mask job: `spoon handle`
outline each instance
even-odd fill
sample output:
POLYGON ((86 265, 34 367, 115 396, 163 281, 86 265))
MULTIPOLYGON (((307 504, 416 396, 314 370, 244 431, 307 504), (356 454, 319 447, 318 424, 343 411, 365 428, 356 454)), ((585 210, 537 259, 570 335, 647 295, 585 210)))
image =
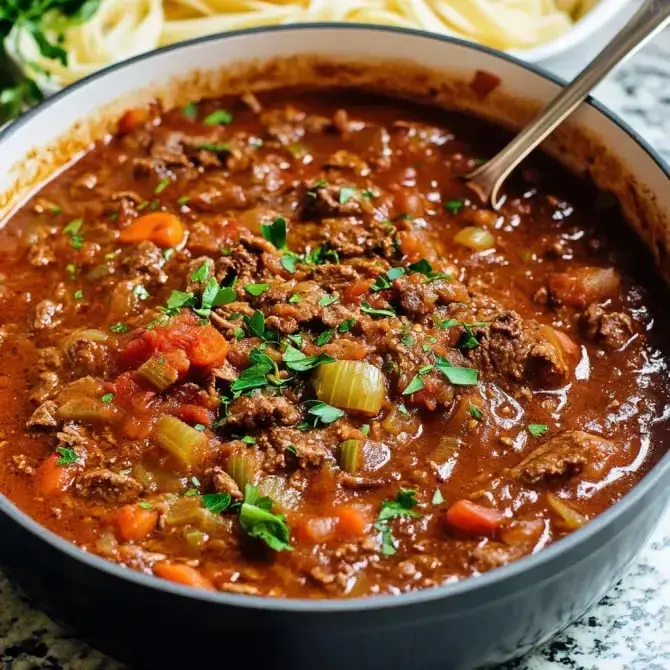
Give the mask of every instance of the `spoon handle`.
POLYGON ((468 183, 485 202, 490 201, 495 210, 502 204, 499 192, 503 183, 515 167, 534 149, 566 118, 579 106, 593 88, 617 65, 640 48, 670 21, 670 0, 647 0, 620 31, 582 72, 547 105, 538 116, 495 156, 466 177, 468 183))

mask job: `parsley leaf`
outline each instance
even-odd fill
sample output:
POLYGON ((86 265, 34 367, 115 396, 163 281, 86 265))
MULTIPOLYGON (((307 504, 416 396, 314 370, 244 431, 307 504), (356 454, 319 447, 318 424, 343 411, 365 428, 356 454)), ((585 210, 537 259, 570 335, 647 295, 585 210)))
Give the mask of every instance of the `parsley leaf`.
POLYGON ((76 451, 70 448, 61 446, 56 448, 56 452, 59 454, 59 458, 57 459, 56 464, 60 466, 70 465, 78 462, 79 457, 76 451))
POLYGON ((120 322, 119 322, 112 324, 110 327, 110 331, 116 333, 127 333, 130 329, 128 325, 124 323, 120 322))
POLYGON ((436 354, 436 368, 449 380, 451 384, 458 385, 476 385, 478 382, 478 371, 472 368, 454 366, 445 358, 436 354))
POLYGON ((203 122, 206 125, 226 125, 231 123, 233 119, 232 113, 226 110, 218 110, 206 116, 203 122))
POLYGON ((302 299, 300 295, 298 294, 294 294, 292 295, 291 295, 288 301, 289 303, 294 304, 300 303, 302 299))
POLYGON ((288 369, 295 372, 306 372, 316 368, 324 364, 331 363, 335 361, 333 357, 326 354, 320 354, 316 356, 312 356, 308 357, 293 346, 288 345, 282 357, 288 369))
POLYGON ((148 510, 152 509, 152 505, 150 502, 146 501, 140 501, 138 504, 139 507, 143 509, 148 510))
POLYGON ((443 204, 445 210, 446 210, 453 214, 458 214, 465 204, 464 200, 451 200, 443 204))
POLYGON ((427 276, 433 272, 431 264, 425 259, 420 259, 420 260, 410 264, 408 268, 410 272, 423 274, 427 276))
POLYGON ((404 275, 406 271, 401 267, 394 267, 386 271, 386 275, 389 280, 392 281, 404 275))
POLYGON ((190 102, 181 110, 184 115, 191 120, 195 120, 197 118, 198 110, 197 104, 193 102, 190 102))
POLYGON ((424 383, 419 373, 412 378, 407 386, 402 393, 404 395, 410 395, 423 389, 424 387, 424 383))
POLYGON ((323 346, 327 344, 331 341, 334 331, 331 329, 326 329, 315 338, 314 343, 318 346, 323 346))
POLYGON ((315 427, 321 424, 331 424, 344 416, 344 411, 338 408, 336 408, 324 402, 316 400, 310 400, 305 403, 305 407, 307 408, 307 414, 313 417, 313 426, 315 427))
POLYGON ((70 237, 70 246, 77 250, 82 248, 84 242, 84 238, 82 234, 80 234, 80 230, 83 224, 83 218, 77 218, 68 223, 63 229, 63 233, 70 237))
POLYGON ((104 404, 108 404, 111 403, 114 398, 114 393, 109 392, 102 395, 100 399, 104 404))
POLYGON ((250 359, 252 365, 243 370, 238 378, 231 385, 231 390, 237 398, 242 392, 265 387, 268 383, 268 374, 277 372, 277 367, 273 360, 266 354, 259 349, 253 349, 250 353, 250 359))
POLYGON ((207 281, 209 277, 210 267, 209 263, 203 262, 193 274, 192 272, 191 279, 194 282, 201 282, 203 283, 207 281))
POLYGON ((458 346, 460 349, 469 350, 474 349, 480 346, 480 344, 472 329, 472 325, 463 323, 464 333, 459 341, 458 346))
POLYGON ((272 224, 261 224, 261 232, 263 237, 274 245, 278 249, 284 249, 286 245, 287 228, 285 219, 279 217, 274 220, 272 224))
POLYGON ((159 194, 167 188, 171 183, 170 179, 166 178, 163 178, 155 188, 154 190, 154 194, 158 195, 159 194))
POLYGON ((375 279, 374 283, 372 284, 370 288, 373 292, 377 292, 383 290, 391 288, 391 284, 389 280, 383 275, 378 275, 375 279))
POLYGON ((371 307, 369 303, 365 301, 361 303, 361 311, 372 316, 391 317, 396 316, 395 312, 390 308, 386 309, 380 309, 371 307))
POLYGON ((399 518, 417 518, 421 516, 414 508, 418 504, 415 495, 415 490, 401 488, 396 495, 395 499, 383 501, 377 519, 374 524, 374 528, 382 533, 382 553, 387 556, 396 554, 395 539, 388 525, 388 521, 399 518))
POLYGON ((549 431, 549 427, 545 424, 528 424, 528 432, 534 437, 539 437, 543 435, 549 431))
POLYGON ((435 322, 435 326, 440 329, 448 329, 453 327, 457 325, 458 321, 456 319, 450 318, 444 320, 440 322, 435 322))
POLYGON ((136 284, 131 292, 140 300, 146 300, 150 298, 150 295, 146 288, 141 284, 136 284))
POLYGON ((470 415, 473 419, 480 420, 483 418, 484 414, 482 410, 477 406, 472 403, 469 403, 468 410, 470 415))
POLYGON ((356 187, 341 187, 339 194, 339 204, 345 204, 354 197, 357 191, 356 187))
POLYGON ((212 494, 208 494, 201 496, 202 503, 205 508, 214 514, 219 514, 229 507, 231 503, 231 496, 227 493, 214 493, 212 494))
POLYGON ((444 498, 442 493, 440 489, 436 489, 432 498, 432 504, 437 505, 441 504, 444 502, 444 498))
POLYGON ((224 153, 230 151, 230 145, 227 143, 214 143, 204 142, 196 145, 196 148, 199 149, 209 151, 216 153, 224 153))
POLYGON ((240 509, 239 519, 241 528, 250 536, 262 540, 269 547, 275 551, 292 551, 293 549, 290 543, 290 531, 283 514, 272 514, 273 501, 268 497, 259 497, 258 487, 247 484, 245 488, 245 497, 240 509))
POLYGON ((297 264, 298 259, 294 255, 286 254, 281 257, 280 262, 283 268, 290 273, 293 274, 296 272, 297 264))
POLYGON ((337 296, 331 295, 323 295, 319 300, 318 304, 325 307, 329 306, 335 303, 339 300, 337 296))
POLYGON ((270 288, 270 283, 249 283, 244 286, 245 291, 250 295, 256 297, 261 295, 265 292, 270 288))
POLYGON ((352 318, 343 321, 337 328, 338 332, 343 333, 349 332, 356 323, 356 319, 352 318))
POLYGON ((247 314, 243 316, 243 321, 250 335, 258 337, 266 341, 277 341, 277 336, 275 332, 271 330, 266 330, 265 325, 265 318, 263 312, 256 309, 250 318, 247 314))

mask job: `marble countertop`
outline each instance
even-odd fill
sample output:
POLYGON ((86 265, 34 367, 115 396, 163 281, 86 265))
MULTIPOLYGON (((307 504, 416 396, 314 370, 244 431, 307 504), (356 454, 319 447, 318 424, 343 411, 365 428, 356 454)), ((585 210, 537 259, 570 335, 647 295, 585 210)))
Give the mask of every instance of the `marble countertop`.
MULTIPOLYGON (((618 585, 583 618, 542 648, 521 659, 508 663, 503 670, 667 670, 670 666, 670 510, 636 562, 618 585)), ((32 608, 0 573, 0 667, 4 670, 122 670, 122 666, 66 634, 46 616, 32 608)), ((670 161, 670 31, 666 31, 615 72, 596 90, 595 95, 636 129, 666 160, 670 161)), ((584 62, 584 57, 577 54, 547 65, 563 77, 570 77, 584 62)))

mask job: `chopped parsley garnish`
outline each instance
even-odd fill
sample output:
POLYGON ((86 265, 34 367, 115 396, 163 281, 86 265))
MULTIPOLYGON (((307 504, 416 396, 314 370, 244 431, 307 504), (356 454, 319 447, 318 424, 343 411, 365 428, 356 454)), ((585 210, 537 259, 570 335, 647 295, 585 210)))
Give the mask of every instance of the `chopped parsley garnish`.
POLYGON ((253 316, 243 315, 243 321, 250 335, 258 337, 266 341, 270 341, 274 342, 278 341, 276 332, 265 328, 265 318, 263 313, 256 309, 252 315, 253 316))
POLYGON ((352 318, 345 320, 339 324, 338 329, 337 327, 338 332, 343 333, 349 332, 356 323, 356 319, 352 318))
POLYGON ((204 432, 206 428, 207 427, 203 424, 198 423, 193 426, 194 429, 200 432, 204 432))
POLYGON ((472 403, 469 403, 468 409, 470 416, 474 419, 478 420, 478 421, 482 419, 484 415, 483 411, 477 406, 472 403))
POLYGON ((70 246, 73 248, 78 250, 82 248, 84 242, 84 238, 80 231, 83 224, 83 218, 78 218, 73 220, 64 227, 63 232, 70 237, 70 246))
POLYGON ((344 411, 319 400, 309 400, 304 403, 308 416, 307 427, 316 427, 319 425, 325 425, 333 423, 344 416, 344 411))
POLYGON ((206 494, 201 496, 203 507, 214 514, 219 514, 225 510, 230 506, 232 500, 230 494, 226 493, 213 493, 211 494, 206 494))
POLYGON ((244 286, 245 291, 250 295, 256 297, 261 295, 265 292, 270 288, 270 284, 266 283, 249 283, 244 286))
POLYGON ((386 308, 382 309, 376 308, 371 307, 369 303, 365 301, 361 303, 361 311, 372 316, 388 317, 392 317, 396 316, 395 312, 390 308, 386 308))
POLYGON ((114 393, 109 392, 102 395, 100 399, 103 403, 107 404, 111 403, 114 398, 114 393))
POLYGON ((82 289, 75 291, 74 296, 75 299, 78 300, 82 300, 84 296, 83 291, 82 289))
POLYGON ((404 403, 402 403, 397 406, 398 411, 404 416, 409 418, 410 414, 410 413, 404 403))
POLYGON ((454 214, 458 214, 465 204, 464 200, 451 200, 444 203, 444 209, 454 214))
POLYGON ((408 268, 410 272, 423 274, 427 276, 433 272, 431 264, 425 259, 420 259, 420 260, 410 264, 408 268))
POLYGON ((480 344, 474 333, 472 329, 473 324, 469 324, 463 323, 464 333, 459 341, 458 346, 460 349, 469 350, 474 349, 480 346, 480 344))
POLYGON ((50 207, 50 211, 52 215, 56 216, 62 213, 62 208, 58 205, 55 204, 50 207))
POLYGON ((181 196, 177 199, 177 203, 181 206, 186 206, 190 201, 190 197, 188 196, 181 196))
POLYGON ((68 264, 66 267, 66 270, 71 279, 73 279, 76 277, 77 269, 76 265, 72 264, 68 264))
POLYGON ((56 448, 56 453, 60 456, 55 463, 60 466, 70 465, 78 462, 79 458, 78 454, 72 449, 67 447, 60 446, 56 448))
POLYGON ((182 113, 191 120, 195 120, 197 118, 198 110, 197 104, 194 102, 190 102, 182 109, 182 113))
POLYGON ((272 382, 267 377, 271 374, 276 375, 278 371, 277 365, 269 356, 257 348, 251 351, 249 357, 252 364, 241 372, 239 378, 231 383, 231 390, 236 398, 244 392, 259 388, 263 388, 272 382))
POLYGON ((317 265, 324 264, 330 261, 336 264, 340 263, 338 251, 329 249, 327 247, 321 246, 322 247, 317 247, 305 253, 302 260, 305 264, 310 264, 317 265))
POLYGON ((198 495, 199 495, 199 491, 194 488, 190 488, 183 493, 184 497, 194 497, 198 495))
POLYGON ((415 342, 415 338, 411 335, 409 331, 405 329, 401 333, 400 337, 400 341, 403 345, 408 347, 412 346, 415 342))
POLYGON ((534 437, 539 437, 543 435, 549 431, 549 427, 545 424, 528 424, 528 432, 534 437))
POLYGON ((387 556, 394 555, 397 551, 395 544, 396 541, 389 526, 389 521, 399 518, 417 518, 421 516, 418 512, 413 509, 417 506, 416 494, 414 490, 401 488, 396 495, 395 499, 383 501, 377 519, 374 524, 374 528, 382 533, 382 553, 387 556))
POLYGON ((273 501, 268 497, 259 497, 258 487, 247 484, 245 488, 245 497, 240 509, 239 519, 241 528, 250 536, 263 541, 269 547, 275 551, 292 551, 293 549, 290 543, 290 531, 283 514, 272 514, 273 501))
POLYGON ((478 382, 478 371, 472 368, 454 366, 446 359, 436 354, 436 367, 453 385, 476 385, 478 382))
POLYGON ((453 327, 457 325, 458 321, 452 318, 448 318, 440 322, 441 321, 435 322, 435 326, 440 329, 448 329, 453 327))
POLYGON ((252 445, 256 444, 256 440, 253 436, 246 435, 241 438, 242 442, 248 445, 252 445))
POLYGON ((192 282, 206 282, 209 277, 210 268, 209 263, 203 262, 197 269, 197 270, 192 273, 191 278, 192 282))
POLYGON ((294 255, 286 254, 281 257, 280 262, 283 268, 290 273, 293 274, 296 272, 297 264, 298 259, 294 255))
POLYGON ((245 335, 245 331, 241 328, 237 328, 233 330, 233 335, 237 341, 238 340, 244 339, 245 335))
POLYGON ((233 119, 232 113, 226 110, 218 110, 206 116, 203 122, 206 125, 226 125, 231 123, 233 119))
POLYGON ((422 377, 429 372, 434 369, 435 366, 431 365, 426 365, 419 369, 417 373, 410 381, 407 386, 402 393, 404 395, 410 395, 424 388, 424 383, 422 377))
POLYGON ((324 364, 331 363, 335 361, 333 357, 326 354, 320 354, 316 356, 312 356, 308 357, 299 350, 289 344, 281 357, 289 370, 300 373, 312 370, 324 364))
POLYGON ((298 294, 294 294, 292 295, 291 295, 288 301, 289 303, 294 304, 300 303, 302 299, 300 295, 298 294))
POLYGON ((146 501, 140 501, 138 504, 139 507, 143 509, 148 510, 152 509, 152 505, 150 502, 146 501))
POLYGON ((406 271, 401 267, 393 267, 386 271, 386 275, 389 280, 392 281, 404 275, 406 271))
POLYGON ((366 189, 362 191, 362 195, 365 199, 369 200, 374 199, 375 195, 370 189, 366 189))
POLYGON ((270 224, 261 224, 261 232, 263 237, 274 245, 278 249, 283 249, 286 247, 287 231, 286 223, 285 219, 278 217, 270 224))
POLYGON ((135 296, 140 300, 146 300, 150 298, 150 295, 146 288, 141 284, 136 284, 132 291, 135 296))
POLYGON ((383 290, 391 288, 391 283, 383 274, 376 277, 374 282, 370 288, 373 292, 377 292, 383 290))
POLYGON ((110 331, 116 333, 127 333, 130 329, 128 325, 124 323, 120 322, 119 322, 112 324, 110 327, 110 331))
POLYGON ((166 178, 163 178, 155 188, 154 190, 154 194, 158 195, 164 191, 171 183, 170 179, 166 178))
POLYGON ((293 334, 289 334, 287 335, 287 339, 291 342, 299 349, 302 347, 303 339, 303 337, 301 333, 297 333, 293 334))
POLYGON ((314 343, 318 346, 323 346, 327 344, 331 341, 334 331, 329 328, 321 333, 315 338, 314 343))
POLYGON ((319 300, 319 305, 325 307, 329 306, 335 303, 339 300, 337 296, 329 295, 323 295, 319 300))
POLYGON ((440 505, 444 502, 444 498, 442 493, 440 489, 436 489, 432 498, 432 504, 436 505, 440 505))
POLYGON ((231 287, 220 287, 215 277, 209 277, 202 292, 201 301, 201 307, 192 309, 200 318, 208 319, 213 308, 232 303, 237 299, 237 292, 231 287))
POLYGON ((297 450, 295 446, 293 445, 289 445, 286 447, 286 451, 290 454, 295 457, 297 457, 297 450))
POLYGON ((216 153, 224 153, 230 151, 230 145, 227 143, 211 143, 206 142, 195 145, 197 149, 210 151, 216 153))
POLYGON ((358 189, 354 187, 341 187, 339 194, 339 204, 345 204, 354 197, 358 189))

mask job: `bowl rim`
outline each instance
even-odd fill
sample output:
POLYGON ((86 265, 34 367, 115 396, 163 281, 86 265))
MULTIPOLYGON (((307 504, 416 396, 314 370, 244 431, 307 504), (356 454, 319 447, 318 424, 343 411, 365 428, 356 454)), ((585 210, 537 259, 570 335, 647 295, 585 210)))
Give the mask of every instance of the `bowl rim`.
MULTIPOLYGON (((210 591, 184 586, 125 567, 85 551, 40 524, 0 493, 0 511, 27 531, 69 557, 90 567, 139 586, 205 602, 254 610, 318 614, 374 611, 456 598, 463 594, 479 592, 542 567, 563 556, 602 531, 647 495, 670 470, 669 450, 626 495, 583 527, 540 551, 485 573, 429 588, 395 595, 332 599, 279 598, 210 591)), ((316 30, 387 32, 464 47, 503 60, 561 87, 566 86, 566 81, 535 64, 498 50, 461 39, 420 30, 355 23, 340 24, 320 22, 258 27, 203 36, 150 51, 107 66, 62 89, 39 103, 0 131, 0 144, 71 92, 113 72, 131 67, 136 63, 176 50, 189 48, 195 45, 238 37, 279 32, 305 32, 316 30)), ((633 140, 652 160, 670 181, 670 165, 627 123, 601 103, 589 96, 584 104, 591 106, 633 140)))

